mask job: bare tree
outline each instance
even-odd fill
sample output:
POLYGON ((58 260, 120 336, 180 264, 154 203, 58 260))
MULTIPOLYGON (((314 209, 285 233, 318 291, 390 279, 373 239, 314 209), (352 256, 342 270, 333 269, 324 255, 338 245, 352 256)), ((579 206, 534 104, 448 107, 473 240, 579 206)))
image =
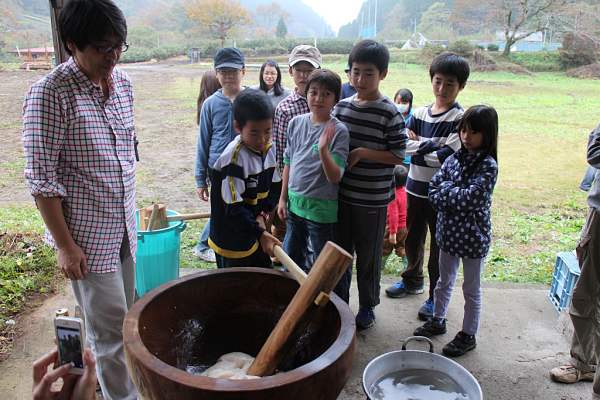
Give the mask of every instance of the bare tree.
POLYGON ((508 56, 513 45, 519 41, 528 37, 537 32, 543 31, 548 21, 548 17, 551 12, 565 4, 567 0, 496 0, 497 15, 501 22, 504 28, 505 45, 503 55, 508 56))

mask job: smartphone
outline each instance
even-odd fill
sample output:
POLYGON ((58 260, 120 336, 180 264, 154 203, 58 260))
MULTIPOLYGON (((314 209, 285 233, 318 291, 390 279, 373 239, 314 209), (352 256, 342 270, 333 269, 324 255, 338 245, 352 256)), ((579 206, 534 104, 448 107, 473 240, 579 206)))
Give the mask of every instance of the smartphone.
POLYGON ((71 362, 75 365, 70 371, 71 374, 83 374, 84 365, 83 364, 83 356, 85 341, 85 335, 83 327, 83 323, 80 318, 66 317, 56 317, 54 321, 59 357, 59 366, 71 362))

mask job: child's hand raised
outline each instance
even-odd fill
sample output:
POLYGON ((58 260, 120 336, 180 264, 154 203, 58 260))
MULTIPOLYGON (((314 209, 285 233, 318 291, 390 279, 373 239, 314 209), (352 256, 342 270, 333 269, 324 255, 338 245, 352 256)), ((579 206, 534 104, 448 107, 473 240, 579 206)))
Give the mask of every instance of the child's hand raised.
POLYGON ((318 146, 320 151, 327 150, 329 147, 335 135, 335 124, 333 121, 329 121, 331 122, 328 122, 322 133, 320 137, 318 146))

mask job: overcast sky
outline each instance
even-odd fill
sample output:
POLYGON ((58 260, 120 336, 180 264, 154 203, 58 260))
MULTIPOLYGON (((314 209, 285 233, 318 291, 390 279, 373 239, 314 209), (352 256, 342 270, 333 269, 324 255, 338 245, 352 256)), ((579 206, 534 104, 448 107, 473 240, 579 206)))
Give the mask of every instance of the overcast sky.
POLYGON ((335 32, 343 25, 353 20, 357 17, 360 7, 364 0, 303 0, 305 4, 310 6, 319 14, 324 17, 335 32))

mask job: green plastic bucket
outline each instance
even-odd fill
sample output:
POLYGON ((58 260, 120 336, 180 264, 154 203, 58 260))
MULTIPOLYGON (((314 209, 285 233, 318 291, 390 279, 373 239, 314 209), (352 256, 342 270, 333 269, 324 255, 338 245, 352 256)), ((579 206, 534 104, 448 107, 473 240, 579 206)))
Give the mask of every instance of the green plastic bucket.
MULTIPOLYGON (((150 231, 139 231, 139 210, 136 213, 136 223, 138 228, 137 237, 136 268, 136 289, 138 296, 142 296, 147 292, 163 284, 179 277, 180 249, 180 234, 186 227, 185 221, 173 221, 169 222, 169 227, 162 229, 150 231)), ((167 216, 179 215, 176 211, 167 210, 167 216)))

